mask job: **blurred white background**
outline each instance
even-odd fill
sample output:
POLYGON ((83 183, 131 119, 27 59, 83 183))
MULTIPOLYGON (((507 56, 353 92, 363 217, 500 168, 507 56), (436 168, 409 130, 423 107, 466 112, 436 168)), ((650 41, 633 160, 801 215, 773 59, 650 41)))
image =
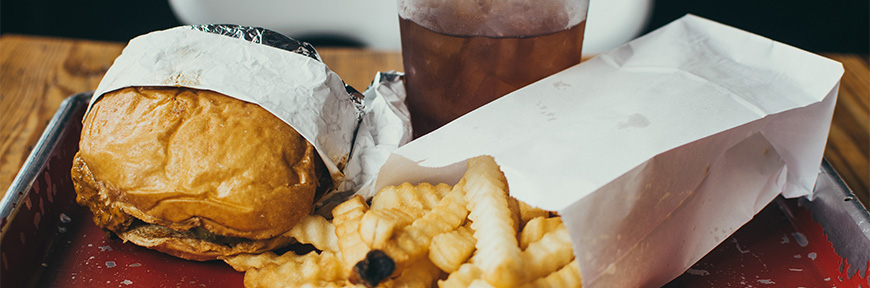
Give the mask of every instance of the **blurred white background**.
MULTIPOLYGON (((258 0, 241 1, 233 0, 169 0, 170 7, 181 22, 187 24, 218 23, 230 23, 251 26, 266 27, 296 38, 316 38, 333 37, 361 44, 372 49, 389 50, 401 50, 400 43, 396 0, 367 0, 304 1, 258 0)), ((596 54, 610 50, 640 35, 647 23, 651 14, 653 0, 592 0, 588 11, 586 31, 583 50, 584 54, 596 54)))

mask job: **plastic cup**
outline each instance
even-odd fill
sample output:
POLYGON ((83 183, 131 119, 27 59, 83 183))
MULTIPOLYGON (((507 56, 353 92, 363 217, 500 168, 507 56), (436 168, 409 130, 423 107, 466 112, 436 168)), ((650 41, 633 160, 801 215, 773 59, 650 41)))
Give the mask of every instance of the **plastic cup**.
POLYGON ((411 115, 415 138, 424 135, 465 114, 510 92, 574 65, 580 62, 588 5, 588 0, 490 0, 468 1, 446 0, 398 0, 403 61, 406 77, 407 102, 411 115))

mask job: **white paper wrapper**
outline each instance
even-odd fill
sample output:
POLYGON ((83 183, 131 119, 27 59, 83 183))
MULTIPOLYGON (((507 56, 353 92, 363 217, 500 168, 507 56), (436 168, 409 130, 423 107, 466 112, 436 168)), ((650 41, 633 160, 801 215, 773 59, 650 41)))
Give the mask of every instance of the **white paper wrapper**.
POLYGON ((819 169, 843 68, 840 63, 761 37, 690 15, 612 51, 516 91, 398 149, 383 166, 375 189, 407 181, 456 183, 465 169, 464 160, 482 154, 493 155, 506 174, 512 195, 535 206, 560 212, 569 230, 585 285, 592 287, 653 287, 662 285, 675 278, 756 214, 779 193, 789 197, 810 195, 819 169))
POLYGON ((104 76, 91 101, 91 107, 104 93, 131 86, 177 86, 211 90, 245 101, 258 104, 293 127, 314 146, 337 181, 350 181, 339 185, 348 192, 372 181, 383 161, 375 162, 371 160, 386 159, 390 151, 410 140, 410 131, 399 129, 382 129, 377 133, 365 132, 359 145, 353 146, 357 130, 369 131, 376 127, 409 126, 403 100, 396 101, 394 95, 376 92, 384 83, 375 82, 364 98, 346 88, 342 80, 322 62, 310 45, 302 48, 285 47, 283 40, 296 41, 265 29, 227 25, 206 25, 202 26, 185 26, 154 32, 132 39, 104 76), (352 152, 370 161, 364 165, 350 158, 352 152), (282 49, 296 49, 296 54, 282 49), (200 31, 206 29, 215 33, 200 31))

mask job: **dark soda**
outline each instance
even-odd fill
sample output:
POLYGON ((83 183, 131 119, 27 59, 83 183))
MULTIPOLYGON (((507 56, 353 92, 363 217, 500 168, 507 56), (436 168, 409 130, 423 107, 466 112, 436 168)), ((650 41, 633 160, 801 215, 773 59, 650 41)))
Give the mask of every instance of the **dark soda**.
POLYGON ((402 50, 406 79, 407 102, 411 115, 415 138, 424 135, 453 120, 508 93, 574 65, 580 62, 586 20, 574 26, 557 32, 527 36, 513 36, 499 37, 451 35, 430 30, 410 20, 399 17, 402 42, 402 50))

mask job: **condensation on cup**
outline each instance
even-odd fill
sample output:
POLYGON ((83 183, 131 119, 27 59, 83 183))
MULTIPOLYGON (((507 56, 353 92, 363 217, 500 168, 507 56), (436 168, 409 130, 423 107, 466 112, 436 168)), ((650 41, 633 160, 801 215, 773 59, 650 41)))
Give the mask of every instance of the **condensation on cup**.
POLYGON ((403 59, 406 76, 407 104, 410 109, 415 138, 421 136, 501 96, 580 62, 588 5, 588 0, 398 0, 403 59))

